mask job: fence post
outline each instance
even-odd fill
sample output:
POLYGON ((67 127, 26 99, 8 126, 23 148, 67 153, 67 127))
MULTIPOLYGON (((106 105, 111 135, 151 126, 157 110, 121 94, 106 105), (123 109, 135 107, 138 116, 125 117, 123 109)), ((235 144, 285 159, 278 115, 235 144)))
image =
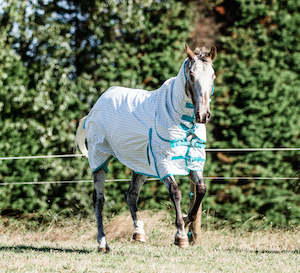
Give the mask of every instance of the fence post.
MULTIPOLYGON (((202 202, 201 202, 194 222, 191 223, 189 227, 189 233, 188 231, 189 240, 191 244, 199 244, 200 240, 201 226, 202 205, 202 202)), ((195 184, 191 181, 190 182, 190 209, 191 209, 195 201, 196 195, 196 188, 195 184)))

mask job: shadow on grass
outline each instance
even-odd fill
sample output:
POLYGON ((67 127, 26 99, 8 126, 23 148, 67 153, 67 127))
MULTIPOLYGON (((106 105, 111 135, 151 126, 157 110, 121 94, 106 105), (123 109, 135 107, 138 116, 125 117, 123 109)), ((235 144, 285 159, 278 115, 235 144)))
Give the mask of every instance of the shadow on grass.
POLYGON ((32 251, 48 253, 55 252, 73 253, 82 254, 88 254, 94 252, 93 250, 83 249, 62 248, 46 247, 37 247, 24 245, 6 246, 1 246, 0 244, 0 251, 11 251, 17 253, 22 253, 26 251, 32 251))
POLYGON ((268 250, 266 249, 260 250, 242 249, 238 248, 228 248, 223 250, 230 252, 238 252, 242 253, 242 252, 258 254, 265 254, 263 253, 270 254, 300 254, 300 249, 288 250, 268 250))

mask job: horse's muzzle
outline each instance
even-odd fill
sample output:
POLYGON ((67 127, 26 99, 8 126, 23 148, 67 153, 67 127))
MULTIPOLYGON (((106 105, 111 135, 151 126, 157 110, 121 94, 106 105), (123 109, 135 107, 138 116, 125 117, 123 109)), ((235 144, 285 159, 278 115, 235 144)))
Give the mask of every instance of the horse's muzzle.
POLYGON ((210 115, 210 111, 207 111, 207 112, 201 115, 200 115, 199 111, 195 116, 197 124, 198 123, 204 123, 204 124, 208 122, 210 118, 211 114, 210 115))

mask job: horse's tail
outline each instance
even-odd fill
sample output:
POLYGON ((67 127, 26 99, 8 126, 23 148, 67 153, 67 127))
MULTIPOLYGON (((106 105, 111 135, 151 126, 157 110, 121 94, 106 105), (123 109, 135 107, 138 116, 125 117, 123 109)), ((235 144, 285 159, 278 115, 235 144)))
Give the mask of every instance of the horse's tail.
POLYGON ((87 115, 80 120, 76 133, 76 142, 77 146, 81 152, 84 156, 88 157, 88 152, 87 148, 85 144, 86 134, 84 127, 84 123, 87 117, 87 115))

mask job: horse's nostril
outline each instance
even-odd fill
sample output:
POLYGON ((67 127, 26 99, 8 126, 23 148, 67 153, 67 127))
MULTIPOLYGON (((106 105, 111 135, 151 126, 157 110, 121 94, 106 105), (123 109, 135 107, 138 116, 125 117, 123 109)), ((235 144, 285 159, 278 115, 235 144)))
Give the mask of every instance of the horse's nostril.
POLYGON ((211 115, 209 111, 207 113, 207 119, 209 119, 211 115))

